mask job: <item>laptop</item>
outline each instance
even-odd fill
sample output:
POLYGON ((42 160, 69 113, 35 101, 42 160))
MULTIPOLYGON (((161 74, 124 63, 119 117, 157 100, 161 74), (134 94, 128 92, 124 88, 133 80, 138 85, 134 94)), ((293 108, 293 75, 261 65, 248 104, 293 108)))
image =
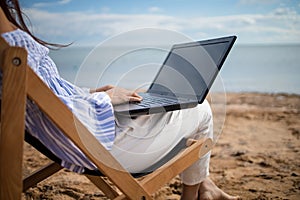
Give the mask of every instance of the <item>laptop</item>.
POLYGON ((214 81, 230 51, 237 37, 235 36, 227 36, 229 37, 224 37, 206 40, 173 45, 171 49, 147 91, 143 93, 139 93, 144 99, 140 102, 130 102, 114 106, 114 111, 116 115, 138 116, 171 111, 182 109, 193 108, 204 101, 214 81))

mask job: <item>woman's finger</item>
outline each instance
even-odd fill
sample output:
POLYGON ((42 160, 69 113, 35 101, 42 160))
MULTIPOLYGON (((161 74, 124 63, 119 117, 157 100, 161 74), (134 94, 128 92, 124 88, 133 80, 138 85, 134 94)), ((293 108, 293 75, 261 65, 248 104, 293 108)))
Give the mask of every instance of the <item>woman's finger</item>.
POLYGON ((138 97, 136 97, 130 96, 129 99, 130 102, 140 102, 142 99, 138 97))

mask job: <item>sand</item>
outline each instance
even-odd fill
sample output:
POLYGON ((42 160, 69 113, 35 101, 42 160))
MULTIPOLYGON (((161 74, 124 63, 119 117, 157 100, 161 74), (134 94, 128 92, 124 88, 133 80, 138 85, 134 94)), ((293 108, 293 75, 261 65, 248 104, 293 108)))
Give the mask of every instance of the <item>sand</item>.
MULTIPOLYGON (((226 119, 222 133, 212 151, 210 170, 210 177, 217 185, 229 194, 238 195, 245 199, 283 199, 300 200, 300 194, 300 96, 283 94, 239 93, 227 94, 227 106, 226 119)), ((22 197, 24 199, 107 199, 100 190, 90 183, 88 179, 83 176, 62 169, 60 172, 40 183, 35 187, 31 188, 24 193, 22 197)), ((50 161, 35 150, 30 145, 25 144, 24 149, 25 153, 24 158, 24 175, 25 175, 50 161)), ((177 176, 169 184, 164 187, 154 195, 155 199, 163 200, 170 199, 179 199, 181 191, 181 182, 177 176)))

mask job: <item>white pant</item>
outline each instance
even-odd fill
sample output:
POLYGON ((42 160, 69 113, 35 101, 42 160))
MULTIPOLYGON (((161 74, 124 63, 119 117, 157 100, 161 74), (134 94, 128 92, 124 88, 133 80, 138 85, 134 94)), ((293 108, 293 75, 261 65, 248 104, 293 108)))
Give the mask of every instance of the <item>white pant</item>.
MULTIPOLYGON (((133 120, 126 117, 119 117, 116 119, 117 135, 111 152, 122 165, 126 169, 132 173, 141 171, 153 164, 163 157, 183 138, 188 138, 199 139, 205 137, 213 138, 213 126, 212 113, 208 102, 206 101, 194 108, 158 114, 154 114, 145 116, 141 116, 133 120)), ((208 153, 187 169, 180 175, 184 184, 191 185, 199 183, 209 175, 209 169, 210 153, 208 153)))

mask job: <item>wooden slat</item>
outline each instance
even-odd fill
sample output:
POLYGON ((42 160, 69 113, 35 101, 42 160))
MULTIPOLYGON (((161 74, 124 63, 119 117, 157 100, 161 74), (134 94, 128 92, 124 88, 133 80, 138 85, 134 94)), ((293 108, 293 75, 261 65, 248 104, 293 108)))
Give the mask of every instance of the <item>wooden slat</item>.
POLYGON ((213 143, 212 145, 212 140, 209 138, 205 138, 207 139, 203 139, 199 140, 186 149, 181 153, 180 153, 159 169, 148 175, 141 182, 141 183, 146 190, 150 193, 154 193, 156 191, 173 178, 191 165, 204 155, 211 150, 213 143))
POLYGON ((119 196, 118 192, 108 183, 103 179, 103 177, 96 176, 90 175, 86 175, 86 176, 93 184, 99 188, 101 188, 101 190, 109 199, 113 199, 117 197, 118 196, 119 196))
POLYGON ((140 184, 126 171, 124 169, 115 159, 95 138, 87 129, 71 112, 36 75, 29 67, 28 70, 28 93, 29 98, 33 100, 49 117, 65 134, 69 138, 73 141, 76 146, 96 165, 101 172, 108 176, 111 181, 130 199, 141 199, 142 197, 145 199, 152 199, 149 193, 142 188, 140 184))
POLYGON ((31 187, 35 186, 35 185, 41 181, 42 181, 55 173, 62 169, 62 168, 58 163, 52 162, 47 165, 27 176, 23 181, 23 192, 24 192, 31 187))
POLYGON ((2 84, 1 117, 0 149, 0 161, 1 165, 0 170, 0 199, 12 200, 21 199, 22 185, 22 168, 23 148, 24 138, 25 116, 26 96, 27 66, 27 52, 22 48, 14 47, 10 47, 4 50, 1 44, 1 53, 2 61, 1 66, 3 75, 2 84))

